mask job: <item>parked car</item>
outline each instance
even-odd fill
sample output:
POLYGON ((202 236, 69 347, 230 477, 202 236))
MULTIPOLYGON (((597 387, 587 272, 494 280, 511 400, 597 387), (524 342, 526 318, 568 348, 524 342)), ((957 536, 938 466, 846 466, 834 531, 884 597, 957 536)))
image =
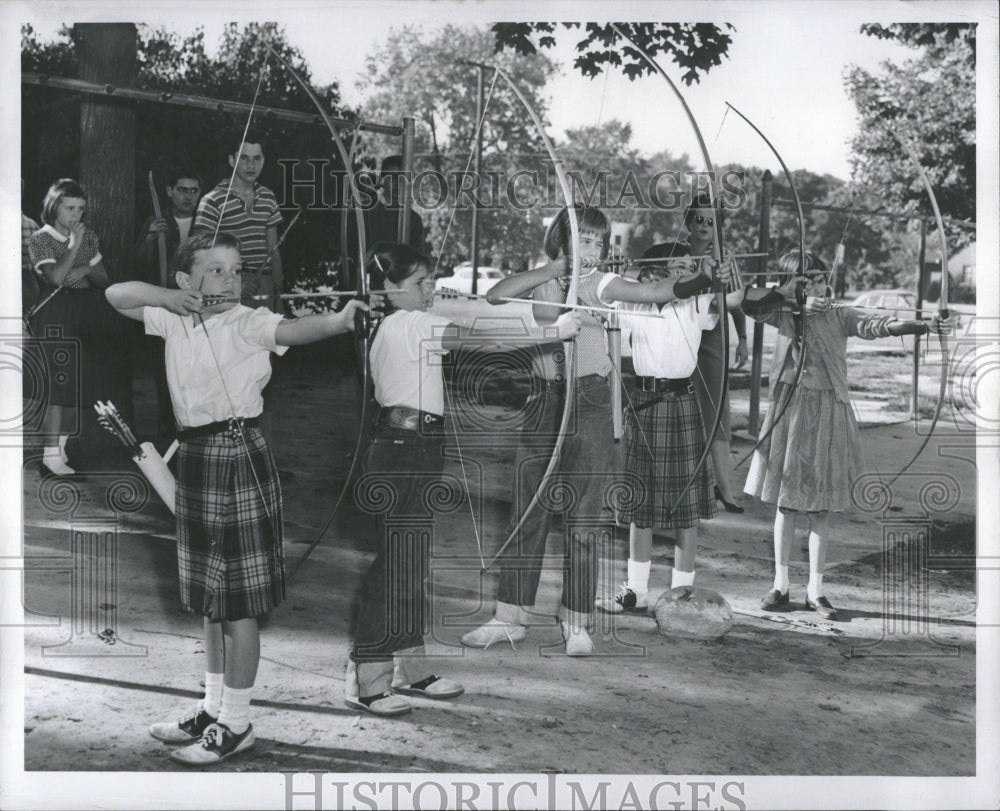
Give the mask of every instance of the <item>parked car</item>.
MULTIPOLYGON (((462 263, 455 267, 453 275, 440 277, 435 282, 436 290, 448 289, 467 294, 472 292, 472 270, 471 263, 462 263)), ((492 287, 504 277, 503 271, 497 268, 486 266, 479 266, 477 276, 477 294, 486 294, 492 287)))
POLYGON ((916 304, 916 295, 910 291, 898 289, 889 289, 885 290, 871 290, 858 295, 851 304, 857 307, 869 307, 880 308, 891 311, 895 317, 906 319, 914 317, 914 308, 916 304))

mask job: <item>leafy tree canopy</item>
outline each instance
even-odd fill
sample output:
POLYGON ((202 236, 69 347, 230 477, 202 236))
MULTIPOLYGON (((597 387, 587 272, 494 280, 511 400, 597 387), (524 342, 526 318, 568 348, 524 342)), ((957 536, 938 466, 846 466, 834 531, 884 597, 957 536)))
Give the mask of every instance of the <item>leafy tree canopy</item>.
MULTIPOLYGON (((976 176, 975 146, 976 126, 975 25, 899 24, 887 26, 863 25, 861 33, 900 42, 918 53, 901 65, 884 62, 878 75, 852 65, 845 73, 846 88, 857 107, 860 120, 859 133, 852 142, 852 175, 856 185, 887 208, 931 214, 928 198, 910 156, 900 145, 906 142, 921 160, 945 217, 966 220, 975 220, 976 176)), ((972 232, 966 229, 949 229, 949 242, 958 245, 970 240, 972 232)))
MULTIPOLYGON (((681 79, 689 85, 699 80, 699 75, 720 64, 732 40, 726 31, 736 29, 728 23, 722 27, 705 23, 619 23, 615 24, 636 41, 639 46, 653 57, 663 54, 684 70, 681 79)), ((586 36, 576 43, 577 56, 573 64, 583 75, 592 78, 600 74, 604 65, 620 67, 630 80, 655 71, 634 47, 623 41, 610 24, 585 23, 586 36)), ((548 22, 498 23, 493 26, 497 53, 509 48, 523 55, 534 55, 541 48, 552 48, 556 43, 555 32, 560 24, 548 22)), ((562 23, 562 28, 579 29, 580 23, 562 23)))

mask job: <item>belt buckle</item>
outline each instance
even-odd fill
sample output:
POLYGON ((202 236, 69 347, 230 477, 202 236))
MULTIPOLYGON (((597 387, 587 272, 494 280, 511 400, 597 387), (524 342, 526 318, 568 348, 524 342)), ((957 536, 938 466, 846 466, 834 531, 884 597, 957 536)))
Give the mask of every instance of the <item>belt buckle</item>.
POLYGON ((416 410, 403 407, 395 407, 390 410, 388 423, 391 428, 406 430, 416 430, 418 423, 419 414, 416 410))
POLYGON ((234 441, 242 437, 243 433, 243 418, 230 418, 228 421, 228 426, 227 431, 234 441))

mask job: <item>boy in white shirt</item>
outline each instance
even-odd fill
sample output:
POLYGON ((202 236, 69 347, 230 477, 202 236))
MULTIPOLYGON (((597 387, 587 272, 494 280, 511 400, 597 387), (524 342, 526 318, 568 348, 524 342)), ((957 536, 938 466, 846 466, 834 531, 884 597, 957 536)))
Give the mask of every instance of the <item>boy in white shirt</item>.
POLYGON ((252 747, 255 739, 249 720, 249 704, 259 659, 258 617, 277 606, 285 596, 280 487, 273 460, 257 424, 263 405, 261 391, 271 375, 269 353, 282 354, 290 345, 305 344, 354 329, 354 313, 367 305, 351 300, 340 312, 315 315, 291 321, 265 309, 253 309, 240 305, 240 243, 233 235, 202 233, 178 246, 172 265, 179 289, 173 290, 141 282, 128 282, 108 287, 106 298, 122 315, 145 322, 146 332, 166 340, 166 371, 174 412, 180 425, 176 505, 178 556, 182 605, 204 615, 206 658, 205 699, 178 721, 152 725, 149 733, 165 742, 190 744, 171 753, 173 759, 187 765, 213 764, 252 747), (224 300, 205 306, 205 295, 224 300))

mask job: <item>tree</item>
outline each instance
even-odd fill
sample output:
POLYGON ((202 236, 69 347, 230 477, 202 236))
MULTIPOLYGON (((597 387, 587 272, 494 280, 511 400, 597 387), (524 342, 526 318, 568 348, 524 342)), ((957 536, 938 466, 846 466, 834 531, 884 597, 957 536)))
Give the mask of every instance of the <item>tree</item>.
MULTIPOLYGON (((976 169, 975 157, 976 113, 975 57, 976 31, 975 25, 914 24, 862 25, 862 34, 899 41, 919 54, 900 66, 885 62, 878 76, 852 65, 845 74, 847 90, 857 106, 860 119, 859 134, 852 142, 852 175, 856 184, 878 198, 887 208, 931 214, 926 194, 911 158, 899 144, 906 142, 920 158, 945 216, 957 219, 975 219, 976 169)), ((949 243, 963 245, 970 237, 969 230, 949 230, 949 243)))
MULTIPOLYGON (((470 258, 470 244, 456 235, 469 235, 472 207, 470 199, 457 200, 456 187, 470 164, 476 128, 475 68, 467 62, 494 62, 506 71, 545 123, 546 105, 540 93, 556 67, 546 57, 493 56, 494 41, 488 30, 448 25, 428 36, 418 28, 392 29, 383 45, 368 57, 361 88, 369 93, 363 112, 368 120, 397 121, 405 114, 416 118, 415 209, 423 216, 429 243, 442 269, 470 258), (441 173, 449 185, 445 197, 433 173, 441 173)), ((482 175, 484 181, 480 222, 481 262, 521 266, 533 260, 545 229, 541 220, 562 204, 541 138, 523 106, 503 79, 486 74, 486 110, 482 123, 483 150, 482 175), (513 186, 520 194, 540 198, 540 204, 523 207, 508 205, 507 184, 519 170, 538 175, 513 186)), ((397 145, 371 137, 365 146, 373 167, 377 165, 377 157, 398 151, 397 145)))
MULTIPOLYGON (((620 23, 615 24, 636 41, 639 46, 651 56, 663 53, 684 70, 681 77, 688 86, 699 79, 699 73, 706 73, 726 56, 732 38, 723 29, 734 30, 732 25, 726 24, 721 28, 713 24, 661 23, 620 23)), ((622 42, 618 33, 608 24, 586 23, 586 36, 575 45, 578 54, 573 65, 585 76, 593 78, 601 73, 603 65, 620 66, 626 76, 632 79, 655 71, 630 44, 622 42)), ((552 48, 556 42, 554 34, 559 24, 547 22, 530 23, 498 23, 493 26, 497 53, 509 48, 525 56, 536 54, 540 48, 552 48)), ((580 28, 580 23, 562 23, 565 29, 580 28)))

